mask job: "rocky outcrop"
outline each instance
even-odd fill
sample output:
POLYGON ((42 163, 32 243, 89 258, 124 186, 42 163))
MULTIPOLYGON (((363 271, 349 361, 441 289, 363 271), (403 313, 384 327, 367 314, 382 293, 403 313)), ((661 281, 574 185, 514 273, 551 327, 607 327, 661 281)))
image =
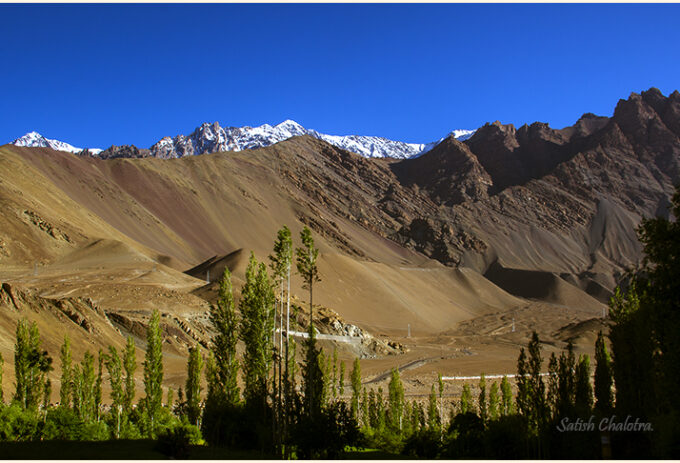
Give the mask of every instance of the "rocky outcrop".
POLYGON ((100 152, 97 156, 103 159, 126 158, 145 158, 151 156, 151 151, 147 149, 140 149, 133 145, 128 145, 116 146, 114 145, 100 152))

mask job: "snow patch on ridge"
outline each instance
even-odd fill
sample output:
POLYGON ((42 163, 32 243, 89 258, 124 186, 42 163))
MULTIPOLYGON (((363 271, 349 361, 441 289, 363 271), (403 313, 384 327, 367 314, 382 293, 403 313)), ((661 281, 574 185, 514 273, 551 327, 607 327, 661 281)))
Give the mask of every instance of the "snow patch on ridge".
MULTIPOLYGON (((32 131, 13 141, 12 144, 16 146, 27 147, 41 147, 50 148, 54 150, 75 153, 79 153, 83 151, 83 148, 75 147, 65 142, 54 139, 49 139, 34 131, 32 131)), ((87 150, 93 155, 99 154, 102 150, 94 148, 91 148, 87 150)))

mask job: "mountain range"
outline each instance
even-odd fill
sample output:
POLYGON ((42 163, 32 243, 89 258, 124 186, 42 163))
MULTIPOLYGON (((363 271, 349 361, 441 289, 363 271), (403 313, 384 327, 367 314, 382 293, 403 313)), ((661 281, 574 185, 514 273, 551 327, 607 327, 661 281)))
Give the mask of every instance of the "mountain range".
MULTIPOLYGON (((371 158, 391 158, 402 159, 416 157, 430 150, 442 140, 426 144, 416 144, 390 140, 382 137, 353 135, 343 136, 327 135, 305 128, 293 120, 287 120, 275 126, 266 124, 256 127, 221 127, 217 122, 203 124, 190 134, 163 138, 148 149, 141 149, 133 145, 111 146, 105 150, 90 148, 85 150, 57 140, 46 139, 36 132, 30 132, 14 141, 13 145, 28 147, 49 147, 56 150, 94 156, 104 159, 117 158, 131 158, 154 157, 164 159, 226 151, 240 151, 266 147, 290 138, 294 136, 309 135, 343 149, 371 158)), ((468 139, 474 130, 456 130, 450 133, 460 140, 468 139)))
MULTIPOLYGON (((418 157, 371 159, 306 133, 260 148, 198 156, 183 155, 176 159, 80 156, 42 147, 0 146, 0 222, 0 339, 10 339, 20 317, 36 319, 47 343, 57 352, 66 330, 77 347, 123 345, 128 333, 141 339, 152 308, 163 311, 164 349, 180 354, 166 360, 177 373, 185 370, 187 345, 208 340, 210 329, 206 311, 217 295, 219 274, 229 267, 237 290, 243 283, 250 252, 266 263, 278 230, 287 223, 296 241, 303 226, 310 227, 319 250, 320 283, 313 288, 319 327, 350 323, 373 335, 410 344, 403 361, 388 360, 362 363, 362 371, 383 373, 398 364, 419 364, 408 372, 427 386, 435 382, 434 370, 447 374, 509 373, 515 369, 518 350, 536 329, 547 350, 560 348, 570 339, 581 352, 591 352, 611 293, 644 258, 635 229, 644 217, 669 216, 670 199, 680 181, 680 92, 665 96, 655 87, 619 100, 610 118, 586 113, 571 126, 557 130, 542 122, 516 127, 498 122, 486 123, 464 142, 451 135, 418 157)), ((292 290, 301 311, 307 294, 298 276, 293 276, 292 290)), ((227 143, 216 126, 206 126, 216 150, 227 143)), ((168 154, 192 143, 188 138, 166 139, 168 154)), ((345 345, 341 354, 348 360, 360 353, 345 345)), ((0 344, 2 356, 12 356, 10 343, 0 344)))

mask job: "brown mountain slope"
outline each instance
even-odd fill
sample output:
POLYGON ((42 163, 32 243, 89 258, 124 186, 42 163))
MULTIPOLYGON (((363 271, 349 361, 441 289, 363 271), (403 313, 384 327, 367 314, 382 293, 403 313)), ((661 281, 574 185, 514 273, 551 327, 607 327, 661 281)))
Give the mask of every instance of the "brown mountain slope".
MULTIPOLYGON (((115 320, 122 336, 143 326, 152 308, 158 308, 185 333, 177 338, 177 362, 190 339, 208 339, 207 309, 214 292, 205 282, 208 270, 213 281, 228 265, 240 285, 249 251, 265 261, 278 229, 287 223, 296 238, 304 224, 312 228, 320 253, 322 283, 315 290, 315 302, 335 310, 344 320, 379 334, 402 337, 408 326, 425 337, 447 332, 468 337, 488 321, 495 328, 481 331, 486 336, 506 336, 508 310, 522 314, 522 331, 505 340, 513 348, 529 329, 544 330, 548 337, 566 323, 578 323, 598 315, 618 277, 641 258, 634 228, 641 218, 663 211, 679 178, 680 146, 680 98, 677 91, 668 98, 652 90, 619 102, 612 119, 585 115, 573 127, 555 131, 543 123, 516 129, 496 123, 486 126, 464 144, 450 138, 422 157, 403 161, 367 159, 310 137, 297 137, 264 149, 172 159, 93 159, 41 149, 0 146, 0 280, 52 298, 89 298, 115 320)), ((299 300, 307 298, 296 275, 292 287, 299 300)), ((411 347, 436 342, 420 339, 411 347)), ((516 352, 499 354, 505 361, 516 352)))

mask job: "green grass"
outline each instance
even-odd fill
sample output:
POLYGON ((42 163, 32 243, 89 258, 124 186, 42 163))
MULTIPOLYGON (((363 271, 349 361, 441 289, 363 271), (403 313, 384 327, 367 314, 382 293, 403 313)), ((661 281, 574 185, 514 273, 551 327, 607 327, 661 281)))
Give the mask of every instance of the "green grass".
MULTIPOLYGON (((148 440, 121 440, 117 441, 89 442, 61 441, 9 442, 0 442, 0 459, 9 460, 33 459, 48 460, 57 460, 61 459, 76 460, 82 459, 95 460, 99 459, 114 460, 149 460, 168 459, 165 455, 155 450, 156 441, 148 440)), ((191 446, 189 459, 268 459, 272 457, 257 451, 242 451, 206 446, 191 446)))

